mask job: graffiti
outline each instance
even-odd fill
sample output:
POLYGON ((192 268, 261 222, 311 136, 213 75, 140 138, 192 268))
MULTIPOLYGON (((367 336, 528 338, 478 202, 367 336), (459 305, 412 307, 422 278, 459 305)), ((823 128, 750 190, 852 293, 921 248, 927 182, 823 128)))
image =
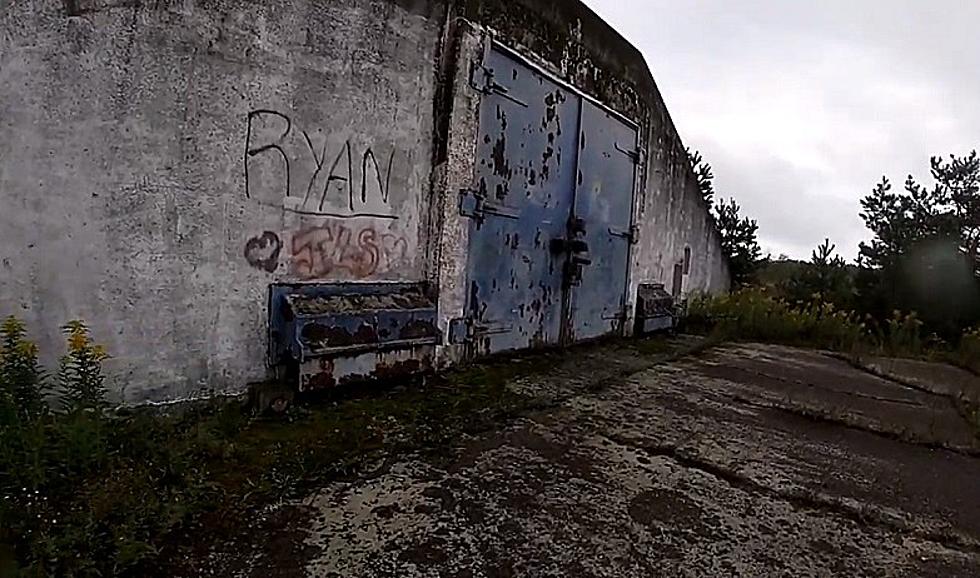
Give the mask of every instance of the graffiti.
POLYGON ((345 276, 361 279, 396 268, 405 262, 408 254, 408 243, 403 237, 390 233, 379 233, 373 226, 349 227, 342 223, 327 223, 320 226, 301 230, 293 235, 290 248, 291 264, 291 273, 303 279, 310 279, 345 276))
POLYGON ((378 154, 369 146, 355 156, 355 146, 349 138, 335 151, 328 149, 328 135, 319 139, 305 130, 296 128, 289 116, 275 110, 261 109, 250 112, 247 117, 244 162, 245 197, 253 198, 256 187, 254 173, 263 167, 280 175, 279 180, 272 176, 275 194, 281 196, 285 210, 301 214, 345 218, 366 217, 397 219, 389 204, 395 153, 393 148, 387 156, 378 154), (261 167, 256 168, 257 161, 262 161, 261 167))
POLYGON ((279 237, 274 232, 266 231, 262 235, 249 239, 245 246, 244 255, 249 264, 256 268, 264 270, 271 273, 277 269, 279 256, 282 248, 282 243, 279 237))

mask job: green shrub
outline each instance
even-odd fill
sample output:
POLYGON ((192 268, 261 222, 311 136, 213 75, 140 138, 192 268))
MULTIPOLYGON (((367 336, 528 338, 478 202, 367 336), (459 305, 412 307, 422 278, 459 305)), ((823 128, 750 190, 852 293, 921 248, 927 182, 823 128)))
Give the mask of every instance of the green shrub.
POLYGON ((924 351, 924 345, 922 335, 922 328, 923 324, 915 312, 904 314, 896 309, 886 323, 884 331, 878 331, 877 340, 881 350, 890 355, 921 355, 924 351))
POLYGON ((83 575, 94 572, 94 556, 102 555, 91 542, 98 532, 84 508, 79 507, 86 491, 79 482, 97 477, 105 468, 110 458, 106 420, 100 409, 105 405, 101 363, 106 357, 103 348, 93 344, 83 323, 75 321, 65 327, 68 347, 54 388, 39 366, 37 345, 27 339, 23 322, 8 316, 0 327, 0 384, 4 409, 0 432, 0 491, 4 497, 0 504, 0 550, 13 553, 29 575, 83 575), (67 414, 55 414, 49 410, 45 398, 58 388, 69 401, 67 414), (95 411, 76 411, 85 408, 95 411))
POLYGON ((773 297, 763 289, 745 289, 731 294, 717 297, 700 296, 690 300, 685 321, 688 326, 705 331, 710 331, 723 338, 765 341, 795 345, 808 345, 838 350, 851 350, 867 336, 866 326, 851 312, 837 310, 834 305, 816 299, 808 305, 794 305, 783 299, 773 297))
MULTIPOLYGON (((807 303, 793 303, 772 295, 764 288, 749 288, 726 295, 714 297, 702 295, 689 300, 685 321, 688 328, 698 331, 715 333, 719 337, 729 339, 750 340, 817 347, 848 352, 868 352, 897 356, 921 356, 927 353, 948 352, 950 346, 936 336, 923 337, 923 323, 915 312, 905 314, 896 310, 884 324, 875 323, 871 316, 862 320, 854 312, 840 310, 817 294, 807 303)), ((980 330, 966 333, 961 339, 958 355, 964 365, 980 368, 980 330)))

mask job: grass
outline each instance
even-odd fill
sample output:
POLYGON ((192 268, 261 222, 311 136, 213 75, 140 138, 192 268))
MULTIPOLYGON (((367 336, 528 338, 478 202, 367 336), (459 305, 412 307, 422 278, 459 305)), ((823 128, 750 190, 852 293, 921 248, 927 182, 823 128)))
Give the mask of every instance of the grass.
MULTIPOLYGON (((0 571, 2 576, 164 576, 179 572, 194 575, 194 565, 214 542, 240 540, 262 508, 302 494, 333 480, 352 479, 380 459, 415 453, 435 461, 446 460, 462 437, 491 429, 541 406, 542 401, 516 393, 507 383, 517 378, 551 374, 565 355, 546 352, 493 360, 382 390, 334 390, 275 418, 252 416, 240 403, 216 402, 168 416, 146 410, 107 412, 104 408, 101 363, 107 353, 88 340, 87 330, 80 323, 66 325, 67 353, 56 377, 45 376, 37 364, 37 351, 18 322, 9 319, 0 332, 0 571), (48 410, 42 400, 54 394, 64 402, 57 411, 48 410)), ((822 304, 798 309, 760 292, 740 292, 724 298, 692 300, 687 325, 711 333, 702 348, 726 339, 749 339, 852 351, 874 342, 879 349, 909 350, 929 347, 920 337, 914 316, 899 316, 879 330, 867 326, 853 315, 822 304)), ((675 350, 664 340, 630 341, 628 347, 641 356, 662 356, 675 350)), ((975 362, 980 351, 980 332, 965 337, 960 346, 964 364, 975 362)))
POLYGON ((6 345, 0 350, 0 381, 4 411, 0 426, 0 560, 0 576, 165 576, 183 569, 180 561, 202 554, 209 540, 233 539, 247 529, 257 510, 331 481, 354 477, 377 458, 415 452, 434 460, 445 459, 462 436, 487 430, 536 407, 541 403, 506 387, 511 378, 549 372, 561 357, 547 353, 493 361, 399 384, 393 389, 354 392, 339 389, 292 409, 282 418, 253 417, 240 403, 216 402, 174 415, 163 415, 146 410, 103 412, 101 365, 106 353, 89 342, 84 326, 75 325, 74 350, 83 360, 49 380, 36 366, 36 348, 25 339, 22 326, 11 322, 6 345), (74 405, 59 411, 19 412, 20 401, 59 392, 74 405))
POLYGON ((953 362, 977 375, 980 375, 980 328, 970 330, 963 335, 955 351, 951 357, 953 362))
POLYGON ((764 288, 750 288, 719 297, 699 296, 689 301, 686 323, 689 330, 709 333, 719 339, 734 340, 750 340, 827 349, 857 356, 874 355, 939 359, 967 367, 980 368, 980 331, 966 332, 954 348, 933 336, 924 336, 921 322, 915 313, 894 312, 891 318, 879 323, 866 316, 862 317, 855 312, 836 309, 833 304, 821 301, 818 296, 808 304, 801 305, 773 296, 764 288))
POLYGON ((810 346, 848 352, 859 346, 868 336, 867 326, 851 312, 837 310, 829 303, 816 302, 804 307, 794 305, 785 300, 769 295, 765 289, 749 289, 718 297, 699 296, 689 300, 685 323, 688 329, 708 333, 719 339, 732 340, 751 340, 801 346, 810 346))

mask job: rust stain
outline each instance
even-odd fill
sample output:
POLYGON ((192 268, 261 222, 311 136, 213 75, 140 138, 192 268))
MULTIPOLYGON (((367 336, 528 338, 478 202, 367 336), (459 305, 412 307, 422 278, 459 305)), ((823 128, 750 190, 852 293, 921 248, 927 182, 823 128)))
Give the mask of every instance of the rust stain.
POLYGON ((405 325, 400 331, 399 336, 400 339, 416 339, 436 336, 438 332, 433 323, 429 321, 415 320, 405 325))
POLYGON ((302 338, 308 342, 315 343, 330 347, 340 347, 354 344, 354 336, 346 329, 342 327, 330 326, 315 323, 311 323, 304 326, 301 333, 302 338))
POLYGON ((333 375, 334 371, 334 362, 330 359, 321 359, 319 362, 319 370, 315 373, 310 375, 306 383, 307 389, 327 389, 336 386, 337 382, 333 375))

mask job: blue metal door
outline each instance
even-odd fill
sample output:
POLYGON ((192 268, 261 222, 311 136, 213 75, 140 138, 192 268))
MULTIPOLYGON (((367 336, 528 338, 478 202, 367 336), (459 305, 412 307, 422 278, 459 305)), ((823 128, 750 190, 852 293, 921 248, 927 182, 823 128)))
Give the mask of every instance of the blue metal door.
POLYGON ((470 342, 477 354, 563 343, 595 337, 616 330, 626 285, 634 165, 628 154, 635 146, 635 133, 628 139, 630 129, 581 97, 501 51, 493 50, 473 76, 474 86, 483 92, 474 189, 461 196, 461 212, 471 218, 468 275, 467 315, 450 331, 454 339, 470 342))
POLYGON ((629 251, 632 237, 632 207, 636 164, 638 159, 636 130, 590 102, 582 101, 577 186, 574 203, 574 216, 581 225, 581 235, 588 247, 588 264, 581 266, 581 273, 571 292, 571 334, 568 341, 585 340, 620 331, 625 317, 624 305, 629 264, 629 251))
POLYGON ((493 51, 472 79, 485 94, 482 100, 475 189, 462 197, 462 211, 471 217, 467 302, 470 339, 478 351, 487 353, 558 343, 561 336, 562 271, 564 255, 549 252, 549 241, 563 236, 573 202, 579 107, 578 97, 499 51, 493 51))

